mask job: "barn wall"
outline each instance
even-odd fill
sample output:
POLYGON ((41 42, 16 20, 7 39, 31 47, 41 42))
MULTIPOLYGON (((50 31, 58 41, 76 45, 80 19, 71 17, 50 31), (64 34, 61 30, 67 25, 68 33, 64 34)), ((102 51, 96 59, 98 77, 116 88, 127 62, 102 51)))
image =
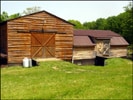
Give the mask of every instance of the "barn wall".
POLYGON ((126 57, 127 55, 127 46, 111 46, 110 52, 110 56, 113 57, 126 57))
MULTIPOLYGON (((73 31, 72 32, 73 28, 71 26, 67 25, 65 25, 64 28, 66 27, 67 28, 63 31, 67 34, 56 34, 55 41, 55 56, 56 58, 60 58, 66 60, 71 60, 72 59, 72 55, 73 41, 73 33, 72 35, 73 31)), ((60 27, 58 26, 57 26, 58 28, 60 27)))
POLYGON ((73 26, 67 23, 66 23, 63 21, 50 15, 46 13, 39 13, 38 16, 45 16, 41 19, 46 21, 43 22, 45 22, 43 28, 47 30, 57 30, 57 34, 55 36, 55 57, 58 58, 66 60, 68 60, 72 59, 72 55, 73 39, 73 26))
POLYGON ((0 25, 1 32, 0 33, 0 52, 7 54, 7 25, 8 24, 4 23, 0 25))
POLYGON ((30 35, 30 33, 18 33, 17 30, 24 30, 27 28, 25 27, 24 26, 25 23, 23 22, 20 23, 21 19, 17 19, 19 20, 13 20, 15 21, 8 22, 8 63, 22 63, 22 59, 25 57, 30 57, 30 49, 31 51, 30 46, 31 48, 30 44, 31 42, 30 38, 31 40, 30 35))
MULTIPOLYGON (((72 53, 73 39, 73 26, 53 16, 48 14, 49 13, 42 12, 40 13, 38 13, 22 17, 12 20, 8 22, 8 63, 21 63, 23 58, 26 57, 30 57, 31 55, 31 34, 33 33, 28 33, 29 30, 42 30, 42 28, 45 30, 53 30, 57 31, 56 35, 55 36, 55 57, 63 59, 69 59, 69 61, 72 57, 72 53), (17 31, 22 31, 18 33, 17 31), (28 31, 26 32, 21 32, 23 31, 28 31)), ((53 33, 48 33, 51 34, 53 33)), ((44 32, 43 34, 45 34, 44 32)))
POLYGON ((33 17, 35 18, 35 21, 34 20, 34 19, 32 20, 37 23, 36 24, 35 26, 33 25, 29 28, 32 29, 38 29, 42 28, 42 24, 45 31, 46 30, 56 30, 57 32, 55 36, 55 57, 58 58, 66 60, 68 60, 72 59, 72 55, 73 39, 73 26, 57 18, 46 13, 37 13, 39 14, 35 14, 31 16, 27 16, 26 18, 30 18, 29 19, 33 17), (38 17, 39 15, 39 19, 37 19, 38 17), (44 21, 44 26, 43 24, 44 21))
POLYGON ((30 29, 39 29, 43 27, 45 31, 46 30, 56 30, 57 32, 55 36, 55 57, 57 58, 69 60, 72 59, 72 55, 73 39, 73 26, 59 19, 44 12, 45 13, 40 13, 25 17, 28 19, 32 18, 33 23, 35 23, 35 25, 30 26, 30 29), (43 24, 44 22, 44 26, 43 24))
POLYGON ((94 47, 74 47, 73 56, 74 61, 75 60, 84 59, 94 59, 95 58, 94 47))

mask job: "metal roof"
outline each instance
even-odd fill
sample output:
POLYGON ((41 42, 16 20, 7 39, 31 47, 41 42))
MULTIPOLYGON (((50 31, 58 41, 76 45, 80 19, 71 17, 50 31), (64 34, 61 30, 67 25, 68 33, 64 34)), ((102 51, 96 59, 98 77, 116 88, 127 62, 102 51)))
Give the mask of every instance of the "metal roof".
POLYGON ((89 36, 97 38, 110 38, 116 36, 120 36, 120 35, 116 33, 109 30, 74 30, 74 36, 89 36))
POLYGON ((74 44, 75 48, 77 46, 87 47, 88 46, 94 46, 96 44, 92 43, 91 39, 87 36, 74 36, 74 44))
POLYGON ((116 33, 109 30, 74 30, 74 46, 93 46, 96 44, 94 43, 93 43, 89 37, 93 37, 97 39, 110 39, 110 45, 116 46, 115 45, 117 46, 120 45, 120 46, 125 45, 129 45, 127 41, 120 35, 116 33))
POLYGON ((111 42, 111 45, 129 45, 127 41, 122 37, 112 37, 111 40, 110 44, 111 42))

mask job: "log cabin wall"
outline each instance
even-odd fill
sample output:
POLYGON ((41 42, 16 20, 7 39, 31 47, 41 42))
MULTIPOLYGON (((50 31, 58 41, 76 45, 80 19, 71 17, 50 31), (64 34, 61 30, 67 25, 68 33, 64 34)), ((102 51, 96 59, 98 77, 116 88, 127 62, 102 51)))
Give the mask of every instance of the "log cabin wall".
POLYGON ((73 63, 80 65, 94 65, 94 60, 96 56, 95 54, 94 47, 94 46, 90 47, 74 47, 73 50, 73 63))
POLYGON ((127 46, 111 46, 110 53, 110 57, 126 57, 128 52, 127 50, 127 46))
POLYGON ((55 37, 55 57, 58 58, 65 60, 70 60, 72 59, 72 55, 73 41, 73 25, 71 25, 67 23, 65 23, 61 20, 56 19, 54 27, 55 25, 57 30, 58 30, 59 34, 57 33, 55 37))
POLYGON ((30 39, 31 34, 29 33, 18 33, 17 30, 25 30, 28 28, 25 26, 25 22, 21 21, 24 19, 22 18, 19 19, 11 21, 8 22, 8 63, 12 64, 15 63, 21 63, 23 58, 26 57, 30 57, 30 52, 31 48, 30 43, 31 45, 31 37, 30 39))
POLYGON ((1 30, 0 35, 0 53, 8 54, 7 53, 7 23, 3 23, 0 27, 1 30))
MULTIPOLYGON (((55 57, 58 58, 65 60, 71 60, 72 58, 73 37, 73 25, 59 18, 44 11, 42 12, 36 13, 25 16, 15 19, 8 21, 7 25, 8 29, 8 63, 21 63, 23 58, 26 57, 31 57, 31 34, 33 34, 33 32, 28 31, 31 30, 42 30, 42 28, 45 30, 57 31, 52 33, 48 33, 51 34, 55 34, 55 57)), ((41 33, 44 34, 46 33, 41 33)), ((37 32, 36 34, 38 34, 37 32)))
POLYGON ((95 57, 94 47, 74 47, 73 56, 74 61, 75 60, 86 59, 94 59, 95 57))

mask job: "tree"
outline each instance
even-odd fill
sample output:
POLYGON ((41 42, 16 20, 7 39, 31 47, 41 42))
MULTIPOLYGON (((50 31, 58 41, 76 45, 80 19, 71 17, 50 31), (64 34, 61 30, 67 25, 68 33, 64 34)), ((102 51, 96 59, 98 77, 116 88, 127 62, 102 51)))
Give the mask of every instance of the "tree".
POLYGON ((69 20, 67 21, 75 25, 74 28, 77 29, 83 29, 83 25, 79 22, 81 21, 75 20, 69 20))
POLYGON ((132 13, 133 11, 133 5, 131 1, 127 6, 123 7, 124 8, 126 12, 128 12, 132 13))
POLYGON ((84 30, 85 29, 96 29, 96 22, 94 21, 90 22, 87 22, 83 23, 84 30))
POLYGON ((124 27, 122 28, 124 28, 123 33, 123 34, 127 41, 133 45, 133 38, 132 40, 133 34, 133 4, 130 2, 125 8, 124 6, 126 16, 125 19, 124 27))
POLYGON ((13 19, 21 16, 21 14, 19 13, 15 13, 17 14, 13 14, 9 16, 9 19, 13 19))
POLYGON ((1 15, 0 13, 0 22, 2 22, 8 20, 9 17, 7 12, 3 11, 1 15))
POLYGON ((106 20, 107 19, 101 18, 100 18, 96 20, 96 29, 102 30, 106 29, 106 23, 107 25, 106 20))
POLYGON ((21 16, 20 13, 13 14, 9 16, 7 12, 3 11, 1 15, 0 16, 0 22, 1 22, 12 19, 16 18, 20 16, 21 16))
POLYGON ((36 6, 32 7, 26 8, 27 9, 23 11, 24 16, 25 15, 37 12, 41 10, 41 8, 36 6))
POLYGON ((121 31, 120 25, 121 25, 118 17, 116 16, 113 16, 109 17, 105 20, 107 20, 107 24, 106 29, 111 30, 117 33, 120 33, 121 31))

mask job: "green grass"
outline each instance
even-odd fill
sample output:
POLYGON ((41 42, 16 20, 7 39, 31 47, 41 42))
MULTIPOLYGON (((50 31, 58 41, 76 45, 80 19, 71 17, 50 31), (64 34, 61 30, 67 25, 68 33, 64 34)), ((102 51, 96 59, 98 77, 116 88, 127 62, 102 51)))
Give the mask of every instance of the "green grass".
POLYGON ((120 58, 115 58, 111 59, 107 59, 106 62, 106 66, 103 67, 99 66, 80 66, 76 65, 63 61, 53 61, 41 62, 38 67, 27 68, 23 68, 19 66, 3 68, 1 70, 1 99, 132 99, 132 88, 132 61, 120 58))

